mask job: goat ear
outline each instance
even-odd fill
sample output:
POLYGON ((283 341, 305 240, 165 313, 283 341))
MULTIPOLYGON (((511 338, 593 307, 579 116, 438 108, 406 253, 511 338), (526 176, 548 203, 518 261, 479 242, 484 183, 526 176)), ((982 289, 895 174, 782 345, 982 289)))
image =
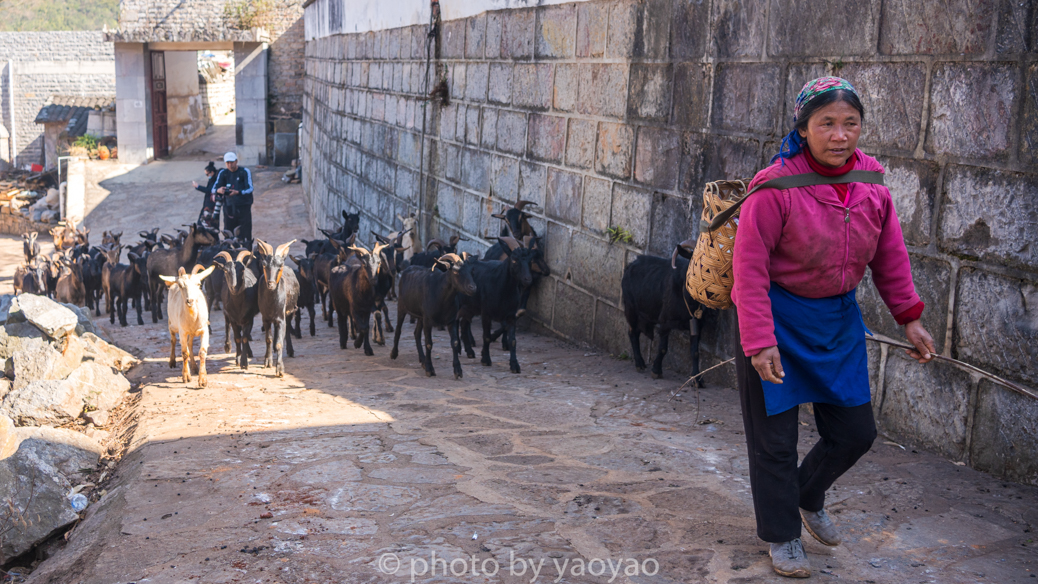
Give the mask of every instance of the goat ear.
POLYGON ((165 283, 167 287, 171 287, 176 282, 176 278, 168 277, 170 276, 160 275, 160 279, 165 283))
POLYGON ((302 263, 303 259, 301 256, 291 255, 287 256, 298 266, 302 263))
POLYGON ((186 271, 184 267, 180 267, 178 270, 178 277, 180 277, 186 275, 186 271))
POLYGON ((137 254, 133 252, 128 252, 127 256, 130 260, 135 262, 139 260, 140 258, 141 257, 137 254))

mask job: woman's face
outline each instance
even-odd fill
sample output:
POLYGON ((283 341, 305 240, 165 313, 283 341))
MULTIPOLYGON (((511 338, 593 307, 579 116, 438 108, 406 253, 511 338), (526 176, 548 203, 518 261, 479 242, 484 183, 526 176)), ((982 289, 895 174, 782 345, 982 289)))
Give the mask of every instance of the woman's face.
POLYGON ((215 173, 214 172, 207 169, 205 171, 206 176, 211 178, 215 173))
POLYGON ((806 139, 810 152, 818 162, 831 167, 842 167, 855 151, 861 132, 861 117, 857 109, 845 101, 838 101, 829 104, 815 111, 808 120, 807 129, 798 131, 802 138, 806 139))

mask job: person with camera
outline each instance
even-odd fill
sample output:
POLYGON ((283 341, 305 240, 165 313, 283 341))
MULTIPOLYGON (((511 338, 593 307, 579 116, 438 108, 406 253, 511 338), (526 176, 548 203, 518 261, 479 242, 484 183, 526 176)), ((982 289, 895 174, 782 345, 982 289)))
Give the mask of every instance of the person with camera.
POLYGON ((253 203, 254 188, 252 175, 248 168, 239 166, 237 157, 234 152, 229 152, 224 155, 225 169, 220 170, 213 189, 213 193, 224 197, 224 229, 233 233, 240 226, 239 239, 251 248, 252 236, 252 224, 251 207, 253 203))

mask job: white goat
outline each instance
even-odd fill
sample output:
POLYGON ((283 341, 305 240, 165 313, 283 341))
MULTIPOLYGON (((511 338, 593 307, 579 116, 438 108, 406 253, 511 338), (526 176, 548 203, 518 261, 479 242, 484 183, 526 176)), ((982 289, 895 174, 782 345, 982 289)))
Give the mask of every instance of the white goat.
POLYGON ((198 384, 200 388, 207 386, 206 358, 209 342, 209 315, 205 296, 200 286, 203 280, 212 273, 214 265, 201 271, 202 266, 195 265, 190 275, 181 267, 176 278, 163 275, 159 276, 169 289, 167 304, 167 317, 171 341, 170 368, 176 369, 176 351, 177 335, 179 331, 183 361, 182 378, 185 383, 191 382, 191 371, 193 363, 192 346, 195 337, 200 337, 198 377, 198 384))
MULTIPOLYGON (((398 215, 398 219, 402 222, 403 226, 401 231, 409 232, 404 235, 402 242, 403 252, 403 260, 409 260, 418 251, 417 246, 418 239, 417 234, 417 219, 412 211, 406 218, 398 215)), ((399 232, 395 232, 389 235, 390 240, 394 239, 399 232)))

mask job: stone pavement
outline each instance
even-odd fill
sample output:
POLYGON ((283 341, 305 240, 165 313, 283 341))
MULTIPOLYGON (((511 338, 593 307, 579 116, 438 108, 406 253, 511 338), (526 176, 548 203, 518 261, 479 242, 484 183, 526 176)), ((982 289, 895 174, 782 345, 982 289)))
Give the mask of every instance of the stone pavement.
MULTIPOLYGON (((168 341, 165 325, 106 327, 119 344, 147 358, 130 376, 141 392, 135 437, 100 502, 92 504, 64 547, 36 570, 29 583, 189 583, 594 582, 673 583, 702 582, 776 582, 764 545, 755 535, 737 393, 723 386, 676 394, 683 378, 674 371, 658 382, 635 372, 632 363, 527 332, 518 337, 522 375, 509 374, 506 354, 495 348, 492 368, 464 358, 465 378, 452 380, 446 332, 434 333, 437 378, 422 375, 406 322, 399 360, 389 360, 389 347, 376 347, 373 358, 356 349, 338 350, 335 330, 319 324, 316 337, 299 339, 282 380, 258 366, 240 372, 223 350, 222 313, 214 312, 208 388, 184 385, 166 363, 168 341)), ((806 538, 815 580, 849 582, 1032 582, 1038 567, 1033 527, 1038 523, 1038 489, 1009 483, 880 438, 871 452, 833 488, 827 505, 846 537, 844 545, 830 549, 806 538)), ((158 182, 177 160, 134 169, 119 179, 92 183, 98 201, 88 222, 98 234, 105 224, 132 232, 161 224, 167 230, 198 213, 186 177, 158 182)), ((279 183, 279 171, 257 171, 256 235, 274 245, 309 234, 300 186, 279 183)), ((802 453, 817 439, 812 419, 803 417, 802 453)))

